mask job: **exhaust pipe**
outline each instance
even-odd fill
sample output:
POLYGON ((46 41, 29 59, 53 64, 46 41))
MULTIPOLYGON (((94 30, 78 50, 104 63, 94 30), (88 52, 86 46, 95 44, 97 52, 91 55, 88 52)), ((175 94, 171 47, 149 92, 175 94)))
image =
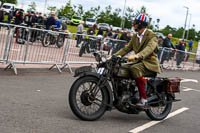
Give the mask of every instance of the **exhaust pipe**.
POLYGON ((149 103, 154 100, 158 99, 158 96, 157 95, 153 95, 153 96, 147 98, 147 100, 149 103))

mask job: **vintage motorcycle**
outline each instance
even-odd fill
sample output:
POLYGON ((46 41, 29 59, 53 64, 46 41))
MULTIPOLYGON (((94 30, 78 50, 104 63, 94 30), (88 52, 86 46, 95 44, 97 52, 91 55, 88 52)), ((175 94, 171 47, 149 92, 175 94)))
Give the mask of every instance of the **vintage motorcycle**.
POLYGON ((97 51, 100 38, 94 38, 90 36, 90 38, 87 34, 84 39, 79 52, 79 56, 82 57, 83 54, 87 52, 88 53, 94 52, 97 51))
POLYGON ((64 34, 63 30, 62 30, 58 28, 56 28, 56 25, 54 25, 49 28, 52 30, 46 31, 44 34, 43 32, 44 36, 43 34, 42 44, 44 47, 48 47, 50 45, 55 45, 55 43, 57 47, 60 48, 64 46, 64 43, 66 35, 64 34))
POLYGON ((90 66, 81 67, 75 70, 75 77, 78 77, 73 84, 70 89, 69 96, 69 104, 73 113, 79 118, 83 120, 91 121, 99 119, 106 111, 110 111, 114 108, 121 112, 132 114, 138 114, 142 111, 145 111, 148 117, 153 120, 162 120, 167 117, 170 112, 172 108, 172 103, 180 100, 175 98, 175 93, 180 92, 180 78, 170 78, 156 77, 156 73, 153 75, 146 75, 144 79, 148 103, 148 106, 144 108, 136 106, 136 104, 140 99, 138 89, 134 80, 128 75, 123 71, 129 72, 128 68, 123 67, 123 64, 129 64, 126 58, 116 56, 112 56, 111 60, 106 60, 106 55, 99 53, 94 53, 96 61, 98 62, 97 66, 98 72, 94 71, 90 66))

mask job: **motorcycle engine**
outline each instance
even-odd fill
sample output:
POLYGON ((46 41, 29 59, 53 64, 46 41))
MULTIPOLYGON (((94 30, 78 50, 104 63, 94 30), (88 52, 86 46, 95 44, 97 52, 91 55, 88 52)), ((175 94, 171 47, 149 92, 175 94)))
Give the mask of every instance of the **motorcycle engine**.
POLYGON ((115 102, 115 106, 119 111, 131 114, 136 114, 139 112, 136 110, 131 108, 130 105, 131 104, 135 104, 137 103, 139 99, 139 95, 138 90, 134 81, 133 80, 129 80, 121 79, 123 80, 119 80, 118 85, 118 91, 117 91, 119 98, 115 102))

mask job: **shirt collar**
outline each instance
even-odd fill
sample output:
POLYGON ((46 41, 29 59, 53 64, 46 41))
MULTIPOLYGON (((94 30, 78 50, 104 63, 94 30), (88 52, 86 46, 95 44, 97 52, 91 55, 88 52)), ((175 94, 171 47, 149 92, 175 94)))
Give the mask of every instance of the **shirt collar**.
POLYGON ((137 34, 138 39, 139 38, 143 36, 144 36, 145 33, 147 29, 145 27, 145 29, 141 35, 137 34))

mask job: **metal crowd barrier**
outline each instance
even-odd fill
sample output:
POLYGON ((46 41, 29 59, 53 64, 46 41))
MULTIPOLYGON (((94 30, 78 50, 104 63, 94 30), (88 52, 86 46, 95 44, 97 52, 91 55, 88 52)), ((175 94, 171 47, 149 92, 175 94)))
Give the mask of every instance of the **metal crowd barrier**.
POLYGON ((9 65, 4 69, 13 68, 15 73, 16 74, 17 74, 17 70, 15 64, 49 64, 53 66, 49 69, 51 69, 56 66, 60 73, 62 71, 61 70, 58 65, 63 65, 64 60, 67 53, 70 41, 70 34, 67 34, 62 32, 58 32, 39 29, 35 28, 31 28, 23 26, 11 25, 7 25, 9 28, 8 32, 2 31, 4 32, 0 32, 0 36, 4 38, 0 40, 0 42, 3 42, 3 45, 0 46, 2 51, 4 51, 0 53, 0 60, 5 62, 9 65), (61 41, 63 37, 63 46, 58 47, 56 44, 59 36, 61 41), (44 47, 42 42, 46 42, 43 44, 49 44, 51 45, 44 47), (2 36, 7 36, 7 38, 6 39, 2 36), (41 34, 40 36, 36 34, 41 34), (43 39, 40 38, 42 37, 43 39))
POLYGON ((9 43, 10 38, 9 40, 10 29, 11 29, 9 25, 2 23, 0 23, 0 62, 6 62, 7 60, 8 51, 8 47, 10 42, 9 43))
MULTIPOLYGON (((82 65, 88 64, 93 65, 97 63, 94 58, 93 53, 99 51, 109 55, 111 55, 115 53, 126 45, 127 43, 126 41, 108 38, 102 38, 95 36, 88 36, 84 34, 68 34, 61 32, 52 31, 41 29, 35 28, 31 28, 24 26, 20 26, 8 24, 0 23, 0 61, 9 65, 4 69, 13 68, 16 75, 17 73, 17 69, 15 64, 37 64, 52 65, 49 69, 56 67, 60 73, 67 66, 72 73, 71 65, 77 64, 77 67, 82 65), (77 43, 76 37, 78 35, 84 37, 79 45, 81 47, 76 47, 77 43), (83 47, 84 49, 80 57, 80 52, 83 47), (59 45, 56 45, 58 41, 64 43, 59 43, 59 45)), ((160 62, 165 69, 178 69, 189 70, 187 69, 195 70, 199 68, 200 60, 200 55, 196 55, 195 53, 188 52, 176 50, 172 50, 165 48, 160 48, 159 58, 160 62)))
POLYGON ((123 47, 124 47, 127 42, 122 40, 113 39, 109 38, 105 38, 96 36, 92 36, 83 34, 72 34, 72 38, 71 38, 67 54, 64 63, 63 61, 64 65, 62 68, 62 69, 66 66, 70 67, 70 71, 73 71, 71 70, 70 65, 73 64, 88 64, 93 65, 97 63, 92 53, 100 51, 108 55, 112 55, 113 54, 123 47), (74 36, 82 36, 82 40, 79 45, 79 47, 76 47, 77 43, 76 37, 74 36), (84 49, 84 51, 82 55, 80 55, 81 49, 84 49), (88 45, 85 45, 86 44, 88 45))
POLYGON ((198 61, 197 57, 199 57, 200 55, 198 55, 195 53, 190 52, 186 51, 183 51, 175 49, 164 48, 160 48, 160 52, 159 59, 161 65, 163 69, 180 70, 199 70, 200 66, 199 67, 200 61, 198 61))

